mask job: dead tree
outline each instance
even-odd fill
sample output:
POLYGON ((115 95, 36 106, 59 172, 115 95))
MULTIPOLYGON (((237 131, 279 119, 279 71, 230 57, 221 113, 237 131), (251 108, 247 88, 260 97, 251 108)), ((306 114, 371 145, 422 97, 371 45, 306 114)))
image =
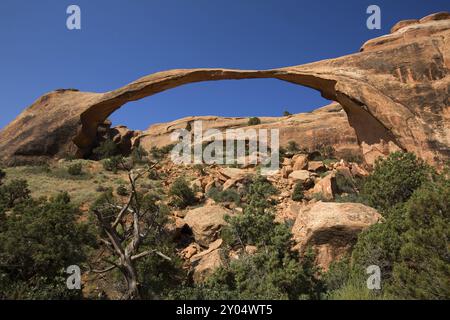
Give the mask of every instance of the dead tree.
MULTIPOLYGON (((170 258, 157 250, 140 250, 140 246, 152 228, 164 228, 158 224, 156 217, 157 212, 149 212, 148 208, 143 208, 140 202, 141 200, 136 189, 136 183, 143 175, 151 170, 156 164, 146 169, 134 170, 128 170, 129 185, 131 189, 129 195, 125 204, 120 205, 112 201, 108 201, 99 208, 95 208, 93 211, 106 238, 100 238, 101 242, 110 253, 109 259, 102 259, 111 266, 101 270, 92 269, 91 271, 97 273, 105 273, 117 268, 122 273, 127 285, 127 291, 123 298, 126 299, 140 299, 141 297, 136 266, 136 261, 151 254, 155 254, 165 259, 171 260, 170 258)), ((152 298, 155 298, 155 294, 151 293, 152 298)))

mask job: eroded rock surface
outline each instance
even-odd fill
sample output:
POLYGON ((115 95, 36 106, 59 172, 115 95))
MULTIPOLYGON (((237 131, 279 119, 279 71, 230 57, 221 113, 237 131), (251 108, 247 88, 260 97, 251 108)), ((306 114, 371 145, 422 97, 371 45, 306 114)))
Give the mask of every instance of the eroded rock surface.
POLYGON ((298 249, 303 253, 310 245, 316 252, 317 263, 326 269, 332 262, 351 250, 357 239, 357 235, 363 230, 372 225, 380 221, 382 217, 375 209, 358 203, 349 203, 317 202, 305 207, 301 207, 292 230, 293 235, 298 244, 298 249))
POLYGON ((206 206, 193 209, 189 211, 186 215, 184 219, 185 223, 190 227, 193 233, 196 242, 204 247, 208 247, 209 244, 217 239, 219 233, 222 226, 226 225, 224 218, 226 215, 230 215, 233 213, 231 211, 223 207, 216 205, 206 206))

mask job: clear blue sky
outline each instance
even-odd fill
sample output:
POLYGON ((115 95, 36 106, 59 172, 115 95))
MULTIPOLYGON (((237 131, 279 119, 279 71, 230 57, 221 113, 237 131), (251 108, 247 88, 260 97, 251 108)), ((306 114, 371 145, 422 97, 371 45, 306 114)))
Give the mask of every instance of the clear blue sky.
MULTIPOLYGON (((301 64, 357 52, 365 40, 388 33, 393 24, 402 19, 419 18, 436 11, 450 11, 450 0, 342 0, 338 1, 316 0, 312 1, 294 0, 106 0, 42 0, 38 1, 0 0, 0 128, 4 126, 42 94, 58 88, 77 88, 83 91, 102 92, 112 90, 140 77, 161 70, 176 68, 215 67, 253 69, 262 69, 301 64), (66 27, 66 7, 71 4, 80 5, 82 13, 82 31, 69 31, 66 27), (367 30, 366 25, 366 7, 371 4, 378 4, 382 10, 382 30, 367 30)), ((167 121, 190 115, 252 116, 279 115, 286 109, 293 113, 312 110, 327 103, 318 93, 310 89, 275 80, 242 80, 199 83, 177 88, 127 105, 113 115, 112 119, 115 124, 124 124, 136 129, 146 129, 151 123, 167 121)))

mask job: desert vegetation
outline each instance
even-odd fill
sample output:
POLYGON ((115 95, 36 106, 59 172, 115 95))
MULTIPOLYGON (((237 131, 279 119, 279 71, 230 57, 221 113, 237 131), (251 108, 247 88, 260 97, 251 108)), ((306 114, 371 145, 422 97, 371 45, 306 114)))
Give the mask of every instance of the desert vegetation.
POLYGON ((305 154, 291 147, 292 154, 283 159, 284 166, 299 168, 282 177, 284 168, 276 178, 266 178, 258 174, 257 168, 244 169, 221 166, 171 166, 166 150, 136 150, 128 158, 107 151, 96 160, 65 160, 45 166, 10 167, 0 169, 0 297, 6 299, 77 299, 81 298, 140 299, 445 299, 450 295, 448 254, 450 181, 448 169, 438 172, 410 153, 397 152, 377 161, 373 169, 366 171, 356 163, 348 163, 343 160, 321 161, 330 155, 305 154), (328 263, 312 242, 299 247, 298 216, 289 216, 294 204, 300 207, 299 216, 305 210, 314 210, 319 203, 369 206, 377 210, 382 218, 350 239, 345 253, 328 263), (84 274, 82 290, 67 290, 65 269, 71 265, 79 265, 84 274), (380 266, 382 276, 381 289, 369 290, 366 285, 366 268, 370 265, 380 266), (114 171, 103 164, 119 156, 114 171), (332 195, 320 187, 328 182, 332 195))

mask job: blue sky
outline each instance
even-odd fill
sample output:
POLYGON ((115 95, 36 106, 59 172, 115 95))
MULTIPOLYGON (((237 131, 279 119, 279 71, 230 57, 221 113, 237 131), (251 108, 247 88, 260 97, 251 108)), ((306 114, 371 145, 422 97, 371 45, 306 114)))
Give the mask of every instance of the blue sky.
MULTIPOLYGON (((313 1, 293 0, 92 0, 42 0, 38 1, 0 0, 0 128, 6 125, 42 94, 58 88, 77 88, 83 91, 102 92, 117 88, 142 76, 158 71, 175 68, 213 67, 255 69, 263 69, 301 64, 357 52, 366 40, 388 33, 393 24, 402 19, 420 18, 436 11, 450 11, 450 2, 446 0, 345 0, 337 1, 317 0, 313 1), (81 7, 82 31, 69 31, 66 27, 66 9, 72 3, 81 7), (382 30, 370 30, 366 28, 366 8, 372 4, 380 5, 382 12, 382 30)), ((312 110, 327 103, 318 93, 310 89, 271 79, 209 82, 186 85, 127 105, 112 115, 113 124, 124 124, 136 129, 146 129, 151 123, 167 121, 190 115, 253 116, 279 116, 285 110, 295 113, 312 110)))

